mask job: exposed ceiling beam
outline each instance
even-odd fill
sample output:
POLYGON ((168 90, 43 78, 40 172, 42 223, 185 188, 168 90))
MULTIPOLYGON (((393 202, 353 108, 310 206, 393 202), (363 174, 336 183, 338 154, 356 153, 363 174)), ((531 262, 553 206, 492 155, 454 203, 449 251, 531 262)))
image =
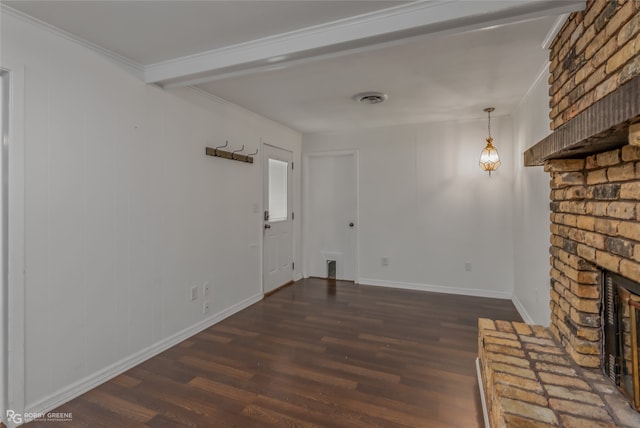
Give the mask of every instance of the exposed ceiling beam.
POLYGON ((145 66, 145 81, 169 87, 186 86, 217 80, 228 77, 282 68, 323 58, 338 56, 388 45, 419 36, 456 33, 508 24, 520 21, 581 10, 585 7, 585 0, 564 0, 458 1, 446 0, 436 1, 422 0, 379 11, 282 34, 145 66))

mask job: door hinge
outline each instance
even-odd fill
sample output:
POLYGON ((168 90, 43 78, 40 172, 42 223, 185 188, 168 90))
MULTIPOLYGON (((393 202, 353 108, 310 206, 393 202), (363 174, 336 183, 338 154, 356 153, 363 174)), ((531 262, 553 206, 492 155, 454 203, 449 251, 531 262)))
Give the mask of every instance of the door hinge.
POLYGON ((294 220, 295 218, 295 214, 293 211, 291 214, 291 219, 294 220))
POLYGON ((292 262, 292 270, 295 270, 295 262, 292 262))
POLYGON ((291 163, 292 169, 293 171, 294 168, 294 162, 291 163))

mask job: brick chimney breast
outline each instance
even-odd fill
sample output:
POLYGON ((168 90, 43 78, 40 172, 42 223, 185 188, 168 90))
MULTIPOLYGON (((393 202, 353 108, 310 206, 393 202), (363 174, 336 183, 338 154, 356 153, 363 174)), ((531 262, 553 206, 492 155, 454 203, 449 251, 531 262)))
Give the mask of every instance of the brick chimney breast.
POLYGON ((640 74, 640 13, 640 2, 633 0, 588 0, 585 10, 571 14, 551 46, 550 51, 550 128, 555 130, 620 86, 640 74))

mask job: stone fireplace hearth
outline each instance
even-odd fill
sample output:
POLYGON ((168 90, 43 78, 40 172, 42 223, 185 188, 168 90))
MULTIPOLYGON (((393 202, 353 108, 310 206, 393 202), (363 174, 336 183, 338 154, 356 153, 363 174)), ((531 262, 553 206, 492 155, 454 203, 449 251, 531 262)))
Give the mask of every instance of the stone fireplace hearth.
MULTIPOLYGON (((612 381, 603 373, 612 374, 604 359, 621 358, 605 353, 603 329, 605 325, 603 272, 607 271, 636 283, 640 282, 640 0, 588 0, 585 10, 571 14, 551 45, 549 83, 551 134, 524 152, 525 166, 543 165, 550 176, 550 298, 551 318, 549 328, 486 320, 480 320, 479 359, 491 426, 640 426, 640 413, 633 410, 627 393, 621 395, 615 373, 612 381)), ((630 344, 627 348, 638 353, 638 349, 630 344)))
POLYGON ((531 428, 558 427, 593 428, 613 427, 632 428, 640 426, 640 414, 634 411, 609 380, 599 370, 580 367, 569 357, 564 349, 555 341, 547 328, 514 322, 479 319, 479 367, 481 374, 480 381, 486 398, 485 413, 488 427, 527 427, 531 428))

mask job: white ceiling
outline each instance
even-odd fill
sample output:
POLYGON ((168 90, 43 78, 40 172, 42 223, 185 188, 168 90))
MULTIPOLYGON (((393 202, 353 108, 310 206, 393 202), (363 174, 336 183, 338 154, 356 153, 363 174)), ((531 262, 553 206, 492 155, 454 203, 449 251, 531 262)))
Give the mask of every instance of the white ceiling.
POLYGON ((401 44, 329 59, 315 61, 278 70, 228 78, 198 85, 202 89, 282 123, 286 123, 303 132, 309 132, 433 121, 486 117, 483 107, 496 106, 496 114, 506 114, 516 106, 542 69, 548 55, 541 43, 555 20, 553 16, 496 28, 440 37, 424 37, 401 44), (366 91, 380 91, 389 95, 388 100, 382 104, 364 105, 351 99, 354 94, 366 91))
POLYGON ((584 7, 584 0, 430 0, 413 2, 360 0, 354 1, 300 0, 278 1, 48 1, 3 1, 2 12, 28 16, 60 29, 113 58, 144 81, 170 87, 192 85, 303 132, 314 132, 405 123, 484 117, 483 107, 494 105, 498 115, 512 111, 543 67, 548 55, 543 43, 561 13, 584 7), (389 95, 388 101, 379 105, 362 105, 351 99, 354 94, 363 91, 383 91, 389 95))
POLYGON ((395 1, 231 1, 77 1, 23 1, 4 1, 2 2, 29 15, 141 64, 150 64, 244 42, 337 20, 404 3, 395 1))

